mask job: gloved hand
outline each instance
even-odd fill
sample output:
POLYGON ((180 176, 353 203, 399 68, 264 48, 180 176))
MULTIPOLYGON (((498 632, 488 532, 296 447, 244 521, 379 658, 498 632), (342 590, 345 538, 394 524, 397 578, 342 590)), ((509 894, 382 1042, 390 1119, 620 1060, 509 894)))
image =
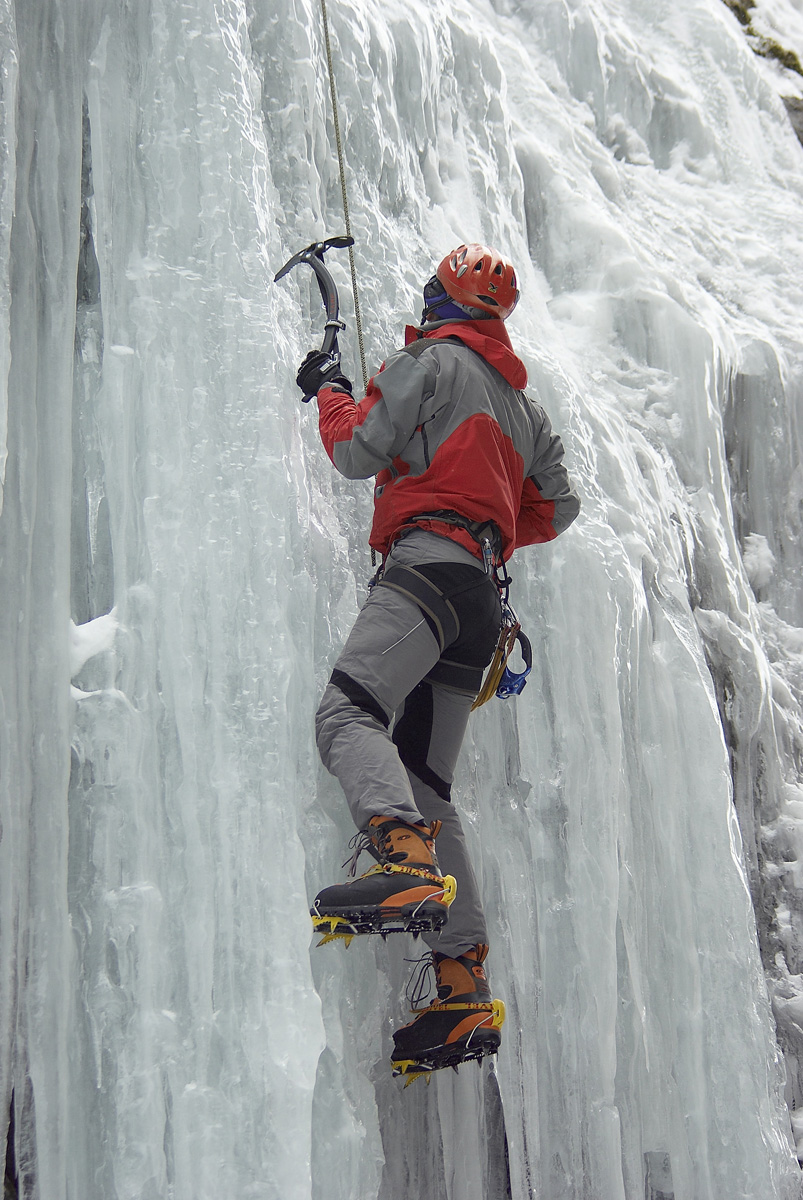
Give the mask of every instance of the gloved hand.
POLYGON ((352 383, 342 374, 339 353, 327 354, 319 349, 308 353, 300 366, 296 379, 297 384, 303 393, 305 403, 325 385, 336 385, 352 394, 352 383))

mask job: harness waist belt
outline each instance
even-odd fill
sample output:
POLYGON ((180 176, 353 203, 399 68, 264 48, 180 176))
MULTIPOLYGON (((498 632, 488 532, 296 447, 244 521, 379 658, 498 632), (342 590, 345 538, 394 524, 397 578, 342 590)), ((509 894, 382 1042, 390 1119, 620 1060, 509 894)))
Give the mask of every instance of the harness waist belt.
POLYGON ((414 527, 418 522, 427 521, 438 521, 464 529, 481 546, 485 539, 489 540, 495 561, 501 560, 503 541, 501 532, 497 524, 492 519, 472 521, 454 510, 438 510, 417 514, 407 519, 407 525, 414 527))

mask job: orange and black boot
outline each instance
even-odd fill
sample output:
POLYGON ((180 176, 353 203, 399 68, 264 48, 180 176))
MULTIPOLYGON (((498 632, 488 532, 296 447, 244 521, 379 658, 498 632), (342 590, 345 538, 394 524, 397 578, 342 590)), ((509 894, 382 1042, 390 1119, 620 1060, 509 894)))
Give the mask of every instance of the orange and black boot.
POLYGON ((501 1040, 500 1030, 505 1016, 503 1001, 492 999, 483 964, 488 952, 488 945, 478 945, 455 959, 435 952, 432 957, 437 984, 438 1000, 419 1013, 415 1020, 393 1033, 395 1046, 391 1059, 394 1075, 407 1075, 409 1083, 421 1074, 475 1060, 497 1053, 501 1040))
POLYGON ((372 817, 367 828, 352 840, 355 847, 352 870, 362 849, 368 850, 379 864, 357 879, 323 889, 316 898, 311 914, 315 930, 325 935, 319 945, 337 938, 349 939, 356 934, 406 932, 415 933, 439 931, 448 918, 448 908, 456 893, 456 882, 452 876, 442 877, 435 852, 435 839, 441 823, 409 825, 394 817, 372 817))

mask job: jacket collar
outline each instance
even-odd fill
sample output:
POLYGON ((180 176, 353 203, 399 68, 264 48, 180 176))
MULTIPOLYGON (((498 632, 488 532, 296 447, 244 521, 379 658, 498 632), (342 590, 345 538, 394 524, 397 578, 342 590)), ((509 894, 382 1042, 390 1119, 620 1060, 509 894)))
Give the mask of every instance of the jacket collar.
POLYGON ((422 337, 427 338, 456 337, 480 355, 503 376, 510 385, 520 390, 527 385, 527 371, 523 363, 514 352, 504 322, 495 318, 479 322, 442 322, 435 328, 424 331, 414 326, 407 326, 405 330, 405 345, 422 337))

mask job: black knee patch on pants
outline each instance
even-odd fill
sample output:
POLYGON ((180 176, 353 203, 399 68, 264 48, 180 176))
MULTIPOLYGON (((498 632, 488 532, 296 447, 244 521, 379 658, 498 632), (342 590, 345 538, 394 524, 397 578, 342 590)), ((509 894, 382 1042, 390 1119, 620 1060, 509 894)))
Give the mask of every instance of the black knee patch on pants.
POLYGON ((431 685, 424 679, 407 697, 401 717, 396 722, 392 736, 403 764, 445 801, 451 802, 451 785, 438 776, 427 764, 433 725, 433 698, 431 685))
POLYGON ((336 668, 331 675, 330 682, 340 690, 354 706, 360 709, 376 719, 387 729, 389 725, 389 719, 379 703, 363 686, 344 672, 336 668))

